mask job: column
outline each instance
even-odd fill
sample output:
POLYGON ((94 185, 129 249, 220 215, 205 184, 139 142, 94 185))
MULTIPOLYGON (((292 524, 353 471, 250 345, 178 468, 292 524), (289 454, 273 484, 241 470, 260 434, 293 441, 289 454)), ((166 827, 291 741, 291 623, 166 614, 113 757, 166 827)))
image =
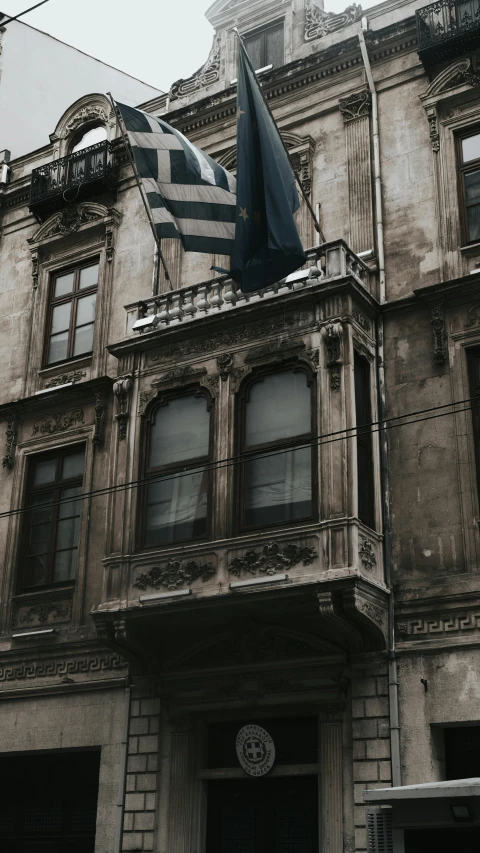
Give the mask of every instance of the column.
POLYGON ((342 853, 343 849, 342 766, 342 726, 340 722, 322 723, 320 727, 321 790, 321 847, 322 853, 342 853))
POLYGON ((339 105, 345 124, 349 203, 349 216, 350 236, 348 242, 353 251, 360 252, 374 248, 372 185, 371 152, 370 127, 371 98, 368 90, 340 99, 339 105))

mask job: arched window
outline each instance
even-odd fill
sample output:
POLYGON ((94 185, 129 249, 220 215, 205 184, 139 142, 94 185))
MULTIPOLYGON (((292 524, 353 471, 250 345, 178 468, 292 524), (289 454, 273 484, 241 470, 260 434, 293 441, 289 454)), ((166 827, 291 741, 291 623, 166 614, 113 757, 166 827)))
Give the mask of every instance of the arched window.
POLYGON ((71 149, 72 154, 103 141, 107 139, 107 131, 104 125, 92 127, 82 132, 80 137, 76 136, 74 139, 74 143, 71 149))
POLYGON ((210 406, 204 394, 190 394, 184 396, 167 399, 165 403, 156 408, 150 425, 147 454, 145 523, 144 528, 144 542, 147 547, 206 537, 209 525, 208 514, 210 473, 208 464, 211 456, 210 406))
POLYGON ((312 387, 306 372, 300 369, 289 369, 261 376, 249 386, 244 405, 242 455, 242 528, 255 528, 297 521, 312 517, 314 512, 313 473, 316 453, 311 441, 314 435, 314 421, 312 401, 312 387))

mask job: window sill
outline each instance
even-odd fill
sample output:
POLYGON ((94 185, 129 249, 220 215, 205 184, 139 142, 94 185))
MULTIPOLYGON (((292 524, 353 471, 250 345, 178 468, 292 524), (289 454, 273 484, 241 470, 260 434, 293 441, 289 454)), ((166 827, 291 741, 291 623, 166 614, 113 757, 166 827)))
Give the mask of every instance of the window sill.
POLYGON ((468 254, 470 253, 474 254, 480 252, 480 241, 475 243, 474 243, 466 245, 467 246, 460 247, 459 251, 464 254, 468 254))
POLYGON ((87 355, 57 363, 53 365, 45 366, 38 371, 38 376, 41 378, 47 378, 52 377, 63 372, 82 368, 83 367, 91 365, 93 358, 93 354, 87 354, 87 355))

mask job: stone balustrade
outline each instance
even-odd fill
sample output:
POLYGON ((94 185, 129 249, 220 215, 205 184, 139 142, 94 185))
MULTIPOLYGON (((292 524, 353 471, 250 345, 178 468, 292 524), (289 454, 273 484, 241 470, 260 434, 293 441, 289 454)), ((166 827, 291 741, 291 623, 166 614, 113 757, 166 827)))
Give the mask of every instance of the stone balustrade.
POLYGON ((253 303, 279 297, 323 283, 350 276, 362 287, 369 291, 369 268, 351 251, 343 240, 336 240, 307 251, 308 263, 305 268, 262 290, 250 294, 242 293, 233 280, 227 275, 215 278, 208 281, 174 290, 127 306, 127 334, 150 332, 197 320, 208 315, 239 309, 253 303))

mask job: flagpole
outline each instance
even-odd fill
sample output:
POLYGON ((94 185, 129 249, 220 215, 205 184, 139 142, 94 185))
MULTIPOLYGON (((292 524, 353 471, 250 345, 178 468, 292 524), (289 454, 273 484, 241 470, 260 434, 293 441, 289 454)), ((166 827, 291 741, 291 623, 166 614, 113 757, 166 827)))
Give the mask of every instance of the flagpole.
MULTIPOLYGON (((157 248, 159 258, 160 258, 170 290, 172 290, 172 282, 156 231, 155 226, 146 194, 140 179, 130 145, 126 128, 123 121, 123 118, 110 92, 106 95, 108 95, 117 118, 132 169, 141 195, 157 248)), ((154 289, 157 292, 153 294, 158 296, 159 288, 159 275, 160 265, 157 261, 156 268, 154 272, 155 282, 154 289)))
MULTIPOLYGON (((276 124, 274 117, 266 99, 261 86, 259 82, 258 87, 265 105, 272 120, 277 128, 279 135, 294 176, 314 223, 315 228, 323 242, 326 242, 324 235, 318 220, 300 179, 294 167, 288 150, 279 129, 276 124)), ((253 73, 255 72, 249 58, 242 38, 237 27, 232 28, 237 35, 240 45, 244 50, 247 61, 253 73)))

